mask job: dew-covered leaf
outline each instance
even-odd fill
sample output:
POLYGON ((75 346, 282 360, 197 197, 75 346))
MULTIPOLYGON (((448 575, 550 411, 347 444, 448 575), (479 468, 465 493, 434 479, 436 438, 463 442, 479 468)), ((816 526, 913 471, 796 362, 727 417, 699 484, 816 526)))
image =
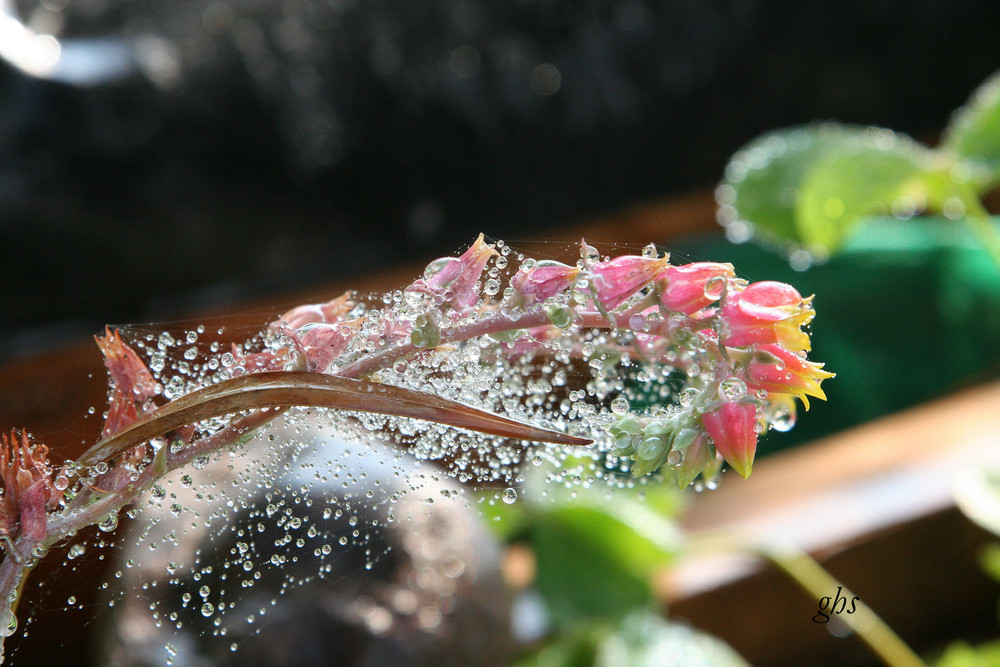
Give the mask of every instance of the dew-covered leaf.
POLYGON ((178 398, 121 431, 97 443, 77 461, 83 466, 108 459, 135 445, 188 424, 253 408, 303 406, 324 407, 416 418, 504 437, 579 445, 588 444, 588 440, 522 423, 450 400, 400 387, 372 382, 299 371, 272 371, 241 376, 200 389, 178 398))
POLYGON ((848 144, 859 143, 863 130, 832 123, 824 123, 783 129, 768 133, 750 142, 735 153, 726 168, 725 175, 719 190, 719 199, 724 224, 736 219, 751 223, 766 236, 787 242, 800 241, 796 219, 796 200, 801 184, 813 166, 848 144))
POLYGON ((964 105, 955 111, 945 132, 942 147, 953 154, 970 162, 974 170, 972 176, 981 191, 995 185, 1000 179, 1000 73, 996 73, 977 88, 964 105))
POLYGON ((838 249, 849 231, 864 215, 890 211, 901 197, 910 197, 913 206, 904 206, 909 214, 941 199, 941 190, 948 184, 933 167, 931 152, 905 136, 882 129, 826 123, 776 131, 758 138, 736 153, 727 167, 724 182, 719 186, 720 220, 725 224, 741 221, 748 223, 765 239, 805 247, 822 256, 838 249))
POLYGON ((868 131, 860 142, 851 141, 829 152, 823 159, 812 165, 804 177, 796 197, 795 217, 798 240, 808 248, 822 254, 828 254, 838 250, 853 227, 866 215, 891 213, 895 204, 906 216, 927 208, 938 209, 949 188, 950 181, 934 170, 929 152, 911 140, 884 130, 868 131))

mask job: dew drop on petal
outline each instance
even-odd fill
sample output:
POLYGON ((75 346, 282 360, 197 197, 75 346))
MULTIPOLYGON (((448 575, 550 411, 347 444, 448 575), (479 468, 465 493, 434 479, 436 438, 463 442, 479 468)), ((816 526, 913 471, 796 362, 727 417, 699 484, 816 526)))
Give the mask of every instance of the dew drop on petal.
POLYGON ((726 278, 721 276, 716 276, 706 282, 703 291, 705 298, 715 300, 721 298, 726 286, 726 278))

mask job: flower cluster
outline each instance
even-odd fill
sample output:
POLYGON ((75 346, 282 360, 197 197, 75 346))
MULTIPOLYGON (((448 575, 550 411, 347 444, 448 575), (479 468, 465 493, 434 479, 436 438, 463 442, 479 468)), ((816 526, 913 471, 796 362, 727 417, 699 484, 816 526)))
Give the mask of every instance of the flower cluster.
POLYGON ((576 265, 518 257, 503 243, 488 244, 481 235, 462 256, 435 260, 415 283, 371 305, 348 293, 328 303, 297 307, 270 326, 271 342, 266 351, 242 354, 244 370, 291 368, 435 389, 454 398, 566 430, 600 427, 611 454, 629 461, 634 476, 662 469, 684 487, 700 476, 710 480, 726 462, 745 478, 750 474, 759 436, 767 428, 786 430, 794 421, 794 398, 825 397, 819 384, 833 375, 805 357, 811 342, 803 328, 815 316, 811 301, 786 284, 768 281, 749 284, 737 277, 731 264, 708 262, 673 265, 651 245, 642 254, 604 257, 584 241, 576 265), (585 363, 591 370, 584 387, 558 390, 546 376, 562 377, 546 359, 566 364, 585 363), (457 389, 439 382, 444 368, 471 379, 480 367, 489 366, 497 380, 457 389), (473 365, 441 362, 448 355, 473 358, 473 365), (637 378, 661 377, 658 388, 637 378), (548 391, 532 393, 531 386, 549 387, 548 391), (680 376, 684 386, 669 388, 680 376))

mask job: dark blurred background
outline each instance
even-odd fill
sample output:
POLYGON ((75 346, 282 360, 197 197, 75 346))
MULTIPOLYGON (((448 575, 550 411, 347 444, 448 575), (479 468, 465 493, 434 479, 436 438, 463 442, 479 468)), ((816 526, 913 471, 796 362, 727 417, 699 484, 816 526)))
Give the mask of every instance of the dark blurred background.
POLYGON ((931 140, 973 88, 1000 66, 1000 6, 992 0, 834 3, 758 1, 365 0, 218 1, 118 0, 0 1, 0 361, 96 332, 103 323, 169 319, 190 310, 284 292, 412 258, 455 252, 481 230, 495 237, 560 236, 561 226, 628 207, 715 185, 731 152, 763 130, 822 118, 883 125, 931 140))

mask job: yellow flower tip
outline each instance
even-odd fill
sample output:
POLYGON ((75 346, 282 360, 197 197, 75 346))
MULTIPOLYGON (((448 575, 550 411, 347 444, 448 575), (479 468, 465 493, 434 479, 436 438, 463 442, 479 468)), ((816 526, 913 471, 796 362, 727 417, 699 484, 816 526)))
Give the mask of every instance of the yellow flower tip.
POLYGON ((727 461, 734 470, 744 479, 748 479, 751 474, 753 465, 753 459, 751 456, 749 459, 739 460, 735 459, 727 461))

